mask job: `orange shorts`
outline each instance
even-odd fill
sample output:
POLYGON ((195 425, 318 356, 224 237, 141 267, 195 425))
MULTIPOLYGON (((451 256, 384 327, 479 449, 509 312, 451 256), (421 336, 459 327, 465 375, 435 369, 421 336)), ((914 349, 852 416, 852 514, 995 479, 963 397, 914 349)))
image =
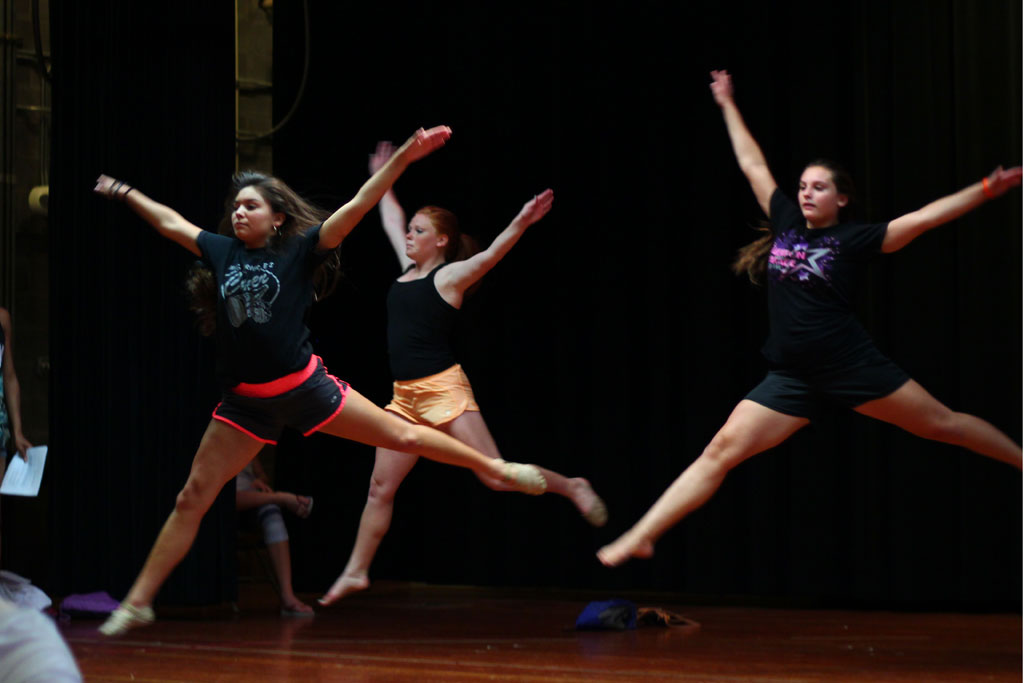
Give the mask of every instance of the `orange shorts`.
POLYGON ((393 399, 384 409, 403 417, 414 423, 435 427, 455 419, 465 411, 480 411, 467 378, 459 363, 439 373, 415 380, 395 381, 393 385, 393 399))

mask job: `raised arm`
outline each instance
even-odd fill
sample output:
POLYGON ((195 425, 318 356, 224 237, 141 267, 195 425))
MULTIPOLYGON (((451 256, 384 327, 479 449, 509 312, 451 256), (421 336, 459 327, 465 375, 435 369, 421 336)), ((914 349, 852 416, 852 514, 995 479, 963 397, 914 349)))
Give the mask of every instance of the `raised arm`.
POLYGON ((353 198, 333 213, 324 223, 320 232, 319 243, 321 248, 330 249, 336 248, 370 209, 379 202, 385 193, 412 162, 422 158, 444 145, 451 135, 451 130, 446 126, 439 126, 426 130, 420 129, 401 146, 364 184, 353 198))
POLYGON ((741 170, 748 180, 759 204, 766 215, 770 215, 770 199, 777 185, 769 169, 765 158, 759 146, 746 126, 734 100, 734 94, 731 78, 727 71, 711 71, 712 81, 711 90, 715 101, 721 109, 736 158, 741 170))
POLYGON ((155 228, 163 236, 179 244, 197 256, 201 255, 196 240, 202 229, 188 221, 171 208, 153 200, 134 187, 105 175, 99 175, 93 191, 109 199, 118 200, 127 205, 141 217, 155 228))
POLYGON ((997 198, 1012 188, 1021 185, 1022 171, 1021 166, 1005 170, 1000 166, 984 179, 957 192, 934 201, 916 211, 909 213, 890 222, 884 236, 881 251, 887 253, 897 251, 928 230, 960 217, 988 200, 997 198))
MULTIPOLYGON (((385 193, 378 204, 383 228, 404 272, 414 262, 405 254, 406 215, 396 196, 392 186, 385 193)), ((395 149, 390 141, 380 141, 369 160, 369 171, 371 176, 380 170, 394 154, 395 149)))
POLYGON ((24 437, 21 416, 20 385, 14 367, 12 341, 13 343, 11 316, 6 309, 0 307, 0 324, 3 328, 5 339, 3 351, 2 370, 5 398, 11 431, 11 438, 15 448, 21 457, 25 460, 27 449, 33 445, 24 437))
POLYGON ((553 189, 547 189, 526 203, 514 219, 492 242, 488 248, 463 261, 457 261, 441 269, 436 276, 435 282, 438 290, 446 300, 454 305, 460 305, 463 294, 471 286, 479 280, 503 258, 519 240, 529 226, 537 222, 549 212, 553 203, 553 189))

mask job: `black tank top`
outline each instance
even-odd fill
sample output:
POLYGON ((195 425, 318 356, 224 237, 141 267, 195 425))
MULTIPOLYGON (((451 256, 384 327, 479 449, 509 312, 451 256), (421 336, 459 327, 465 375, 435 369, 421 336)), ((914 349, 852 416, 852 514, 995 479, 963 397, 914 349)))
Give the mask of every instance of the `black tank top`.
POLYGON ((436 374, 456 364, 449 339, 458 311, 441 297, 434 283, 437 271, 446 264, 442 263, 431 271, 426 277, 408 282, 394 281, 387 296, 388 323, 388 349, 391 370, 394 380, 413 380, 436 374))

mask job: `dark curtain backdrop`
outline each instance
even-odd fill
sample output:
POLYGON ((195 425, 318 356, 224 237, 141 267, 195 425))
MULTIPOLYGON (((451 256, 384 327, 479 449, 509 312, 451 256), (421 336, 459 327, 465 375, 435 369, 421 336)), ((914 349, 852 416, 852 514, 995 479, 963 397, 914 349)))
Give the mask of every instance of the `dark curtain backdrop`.
MULTIPOLYGON (((493 272, 466 309, 457 347, 504 457, 588 477, 608 501, 612 519, 603 531, 590 530, 563 498, 493 494, 466 472, 421 462, 399 493, 394 522, 371 576, 452 583, 578 587, 606 591, 653 589, 819 605, 946 606, 1019 609, 1021 598, 1021 477, 1013 469, 958 449, 923 441, 849 412, 828 414, 788 443, 737 468, 709 504, 664 537, 653 560, 611 571, 598 566, 593 551, 631 525, 703 447, 765 370, 758 351, 766 333, 763 292, 729 273, 728 263, 762 216, 735 161, 708 86, 710 68, 731 69, 741 108, 783 188, 791 192, 806 161, 825 155, 848 165, 860 187, 862 218, 887 220, 976 181, 998 164, 1021 163, 1020 3, 1017 2, 771 3, 312 3, 309 82, 293 122, 275 138, 275 172, 303 192, 333 207, 351 196, 366 176, 365 160, 379 138, 401 141, 417 127, 448 123, 455 133, 447 148, 409 170, 396 189, 407 211, 428 203, 446 205, 484 244, 506 225, 526 199, 548 186, 555 188, 555 207, 493 272)), ((859 312, 880 346, 938 398, 955 408, 984 416, 1021 440, 1021 193, 1016 191, 875 264, 859 312)), ((354 537, 372 466, 372 449, 320 437, 286 440, 276 465, 283 484, 317 496, 317 514, 293 534, 299 589, 321 592, 343 567, 354 537)), ((346 285, 312 312, 316 345, 330 368, 382 406, 389 398, 383 298, 398 269, 374 213, 345 242, 346 285)), ((275 9, 275 107, 279 118, 291 107, 303 72, 302 2, 282 2, 275 9)))
MULTIPOLYGON (((181 3, 84 3, 51 1, 54 107, 51 226, 52 262, 52 438, 47 475, 53 485, 54 591, 57 595, 102 590, 122 597, 140 568, 187 475, 193 454, 216 399, 210 351, 195 332, 185 304, 183 275, 195 257, 161 237, 127 208, 98 198, 90 191, 99 172, 124 179, 201 225, 215 226, 233 164, 233 12, 230 4, 193 1, 181 3)), ((209 603, 233 597, 235 589, 233 492, 221 497, 202 526, 196 546, 167 584, 160 599, 177 603, 209 603)))
MULTIPOLYGON (((421 462, 399 492, 394 523, 371 572, 374 579, 581 588, 598 596, 658 588, 710 600, 777 601, 787 604, 1019 610, 1021 602, 1021 477, 1012 468, 843 412, 830 413, 786 444, 737 468, 711 502, 661 539, 654 559, 607 571, 594 560, 595 550, 630 526, 702 448, 765 370, 758 351, 766 332, 763 293, 729 272, 728 263, 760 217, 708 90, 710 68, 732 70, 740 106, 783 188, 793 189, 804 162, 822 155, 840 159, 859 182, 864 218, 889 219, 975 181, 997 164, 1018 164, 1021 147, 1020 3, 1017 2, 770 3, 311 3, 311 68, 304 98, 291 122, 274 138, 275 172, 309 197, 331 207, 350 198, 366 176, 366 156, 381 137, 401 141, 418 126, 449 123, 456 133, 446 149, 410 169, 396 189, 409 211, 429 202, 451 208, 483 243, 494 237, 533 193, 555 188, 555 210, 525 236, 466 306, 456 345, 504 457, 588 477, 609 503, 611 522, 592 531, 564 499, 492 493, 466 472, 421 462)), ((180 289, 189 254, 161 240, 128 211, 90 196, 91 181, 100 170, 124 177, 204 226, 214 225, 231 165, 231 12, 207 3, 89 5, 52 0, 54 29, 53 297, 53 444, 55 567, 63 590, 125 592, 171 506, 215 399, 209 350, 195 335, 180 289)), ((1018 190, 874 264, 859 312, 882 348, 947 405, 983 416, 1021 440, 1021 194, 1018 190)), ((288 434, 277 452, 277 485, 317 497, 315 515, 291 528, 297 590, 322 592, 341 570, 351 547, 373 464, 372 449, 325 437, 288 434)), ((315 343, 329 368, 382 406, 389 397, 383 298, 398 266, 373 214, 345 241, 343 287, 310 314, 315 343)), ((165 601, 212 602, 232 593, 230 501, 222 499, 205 523, 195 549, 161 595, 165 601)), ((274 7, 276 118, 289 110, 301 80, 304 43, 301 3, 291 0, 274 7)))

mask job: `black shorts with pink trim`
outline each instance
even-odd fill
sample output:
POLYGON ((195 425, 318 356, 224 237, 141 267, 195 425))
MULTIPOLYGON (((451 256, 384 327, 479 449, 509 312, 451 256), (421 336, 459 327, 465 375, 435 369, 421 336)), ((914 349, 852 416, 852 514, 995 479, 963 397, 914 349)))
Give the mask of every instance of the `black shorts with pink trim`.
POLYGON ((275 445, 283 427, 291 427, 306 436, 318 430, 342 411, 350 385, 328 374, 319 356, 313 355, 305 369, 265 384, 241 384, 225 392, 222 400, 213 411, 213 418, 230 425, 261 442, 275 445))

